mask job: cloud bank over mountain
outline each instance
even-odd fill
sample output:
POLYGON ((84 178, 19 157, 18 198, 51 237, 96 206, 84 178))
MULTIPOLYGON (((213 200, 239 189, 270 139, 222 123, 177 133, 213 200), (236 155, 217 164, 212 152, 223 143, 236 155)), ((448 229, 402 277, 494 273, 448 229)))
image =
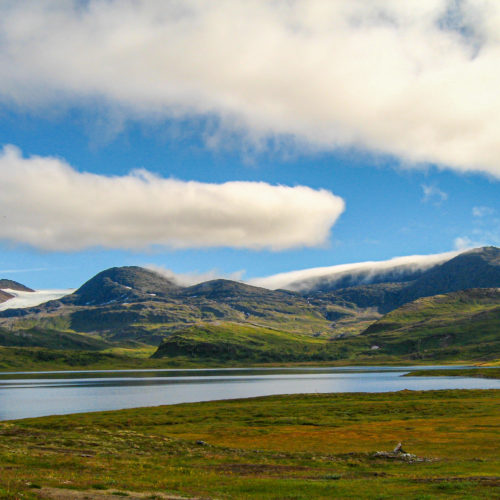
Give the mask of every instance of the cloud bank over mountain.
POLYGON ((127 249, 148 249, 156 246, 173 248, 222 247, 281 250, 295 247, 323 245, 328 241, 330 229, 344 209, 344 200, 325 190, 316 190, 303 186, 292 187, 271 185, 263 182, 228 182, 220 184, 190 182, 158 177, 144 170, 137 170, 126 176, 115 177, 79 172, 60 159, 48 157, 23 157, 17 148, 8 145, 0 154, 0 175, 2 187, 0 191, 0 239, 51 251, 69 251, 95 247, 127 249))
POLYGON ((391 273, 395 275, 425 270, 442 263, 458 255, 461 251, 454 251, 431 255, 417 255, 397 257, 384 261, 372 261, 306 269, 281 273, 267 277, 257 278, 249 280, 250 284, 271 289, 286 289, 296 291, 301 291, 312 289, 319 281, 323 281, 331 285, 340 282, 348 276, 354 277, 353 281, 358 281, 358 284, 369 283, 375 280, 377 276, 381 276, 387 273, 391 273))
POLYGON ((124 117, 139 120, 203 117, 217 118, 223 138, 236 132, 251 141, 282 137, 307 147, 324 150, 353 146, 397 157, 408 163, 431 163, 461 171, 482 171, 500 178, 500 144, 497 133, 500 127, 500 5, 498 1, 401 0, 277 1, 218 0, 152 1, 106 0, 72 1, 40 0, 36 2, 3 2, 0 7, 0 102, 31 110, 62 109, 73 106, 115 109, 124 117))

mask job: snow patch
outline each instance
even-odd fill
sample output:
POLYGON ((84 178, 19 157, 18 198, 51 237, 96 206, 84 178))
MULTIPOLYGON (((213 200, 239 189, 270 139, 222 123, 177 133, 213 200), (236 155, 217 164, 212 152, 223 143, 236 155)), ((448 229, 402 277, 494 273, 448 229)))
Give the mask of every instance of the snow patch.
POLYGON ((28 292, 9 289, 2 289, 6 292, 15 296, 0 304, 0 311, 16 308, 24 308, 36 306, 51 300, 55 300, 72 293, 76 289, 57 289, 39 290, 32 292, 28 292))

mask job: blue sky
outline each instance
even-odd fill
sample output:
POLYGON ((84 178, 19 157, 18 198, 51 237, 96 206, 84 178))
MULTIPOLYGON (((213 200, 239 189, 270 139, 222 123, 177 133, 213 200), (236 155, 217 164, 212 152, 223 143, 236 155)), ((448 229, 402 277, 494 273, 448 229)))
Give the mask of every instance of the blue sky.
MULTIPOLYGON (((373 6, 349 6, 362 21, 354 30, 345 20, 345 12, 329 11, 333 26, 325 26, 312 1, 292 7, 256 3, 254 15, 249 17, 244 2, 220 2, 216 8, 194 0, 182 23, 202 23, 206 65, 190 47, 202 42, 177 26, 177 14, 168 2, 91 2, 86 6, 41 1, 31 14, 15 6, 3 7, 0 65, 8 74, 0 88, 0 148, 11 144, 20 151, 0 158, 0 207, 4 220, 0 235, 0 275, 37 288, 75 287, 106 267, 125 265, 155 265, 178 272, 247 279, 298 269, 418 254, 432 254, 479 245, 500 244, 500 168, 497 139, 499 127, 498 73, 490 59, 499 49, 494 26, 482 24, 468 2, 462 3, 456 30, 443 29, 442 19, 449 15, 449 2, 429 2, 429 8, 408 12, 390 2, 373 2, 373 6), (267 51, 243 34, 264 26, 261 43, 266 47, 282 33, 276 14, 284 14, 313 36, 288 35, 267 51), (380 20, 390 14, 407 49, 374 68, 372 58, 386 52, 385 42, 393 30, 380 20), (326 54, 334 41, 340 49, 332 62, 346 70, 318 71, 315 59, 326 54), (216 28, 233 25, 234 19, 244 23, 230 51, 216 28), (484 45, 473 56, 468 53, 473 41, 458 39, 465 31, 484 45), (403 69, 408 59, 423 68, 417 80, 403 69), (58 56, 58 36, 67 40, 67 58, 58 56), (145 169, 154 177, 127 177, 136 169, 145 169), (302 66, 296 69, 292 51, 302 51, 302 66), (232 50, 243 58, 240 69, 231 63, 232 50), (359 50, 367 61, 349 63, 359 50), (491 91, 491 98, 485 106, 478 97, 491 91), (166 49, 165 40, 177 46, 177 54, 166 49), (124 69, 136 64, 141 77, 124 69), (162 183, 160 179, 177 179, 175 186, 162 183), (489 67, 493 82, 483 80, 489 67), (275 75, 271 63, 283 65, 275 75), (235 180, 245 184, 219 187, 235 180), (431 41, 439 48, 427 53, 431 41), (110 21, 122 16, 120 27, 110 21), (451 78, 463 74, 465 83, 451 78), (108 234, 118 226, 116 239, 108 234), (345 88, 359 92, 352 98, 345 88), (294 188, 282 193, 277 186, 294 188), (150 86, 153 74, 159 85, 150 86), (146 43, 155 44, 142 54, 146 43), (184 203, 193 188, 192 201, 184 203), (156 39, 150 40, 153 23, 156 39)), ((486 19, 494 5, 481 11, 479 19, 486 19)))

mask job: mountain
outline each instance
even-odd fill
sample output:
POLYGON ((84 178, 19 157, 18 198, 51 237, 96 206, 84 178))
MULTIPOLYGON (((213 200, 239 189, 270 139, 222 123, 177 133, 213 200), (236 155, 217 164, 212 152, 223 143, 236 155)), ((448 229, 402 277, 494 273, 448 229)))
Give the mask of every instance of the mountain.
POLYGON ((248 324, 222 323, 216 325, 212 324, 199 324, 184 328, 165 338, 152 357, 157 358, 182 358, 190 360, 228 362, 236 361, 243 362, 265 362, 318 361, 333 359, 328 341, 312 337, 248 324))
POLYGON ((449 252, 433 255, 420 255, 397 257, 384 261, 374 261, 346 264, 287 272, 267 277, 251 280, 252 284, 273 289, 285 289, 307 294, 318 292, 327 292, 350 287, 355 287, 381 283, 391 283, 412 281, 420 276, 426 271, 456 256, 460 252, 449 252))
POLYGON ((0 279, 0 290, 4 290, 7 289, 26 292, 33 292, 34 290, 23 285, 22 284, 12 280, 6 279, 0 279))
POLYGON ((168 297, 174 292, 180 289, 174 282, 152 271, 136 266, 127 266, 123 267, 114 267, 99 273, 84 284, 72 294, 61 300, 64 304, 85 305, 102 305, 117 302, 134 302, 148 300, 157 297, 158 299, 168 297))
POLYGON ((388 355, 402 356, 411 359, 460 359, 465 360, 498 358, 500 354, 500 288, 484 288, 482 289, 471 289, 423 298, 407 304, 389 313, 366 329, 363 333, 350 341, 359 346, 371 347, 373 357, 388 355))
POLYGON ((0 303, 6 302, 8 300, 14 297, 15 296, 11 294, 0 289, 0 303))
POLYGON ((310 301, 317 304, 321 302, 357 308, 376 308, 378 312, 384 314, 406 303, 411 302, 421 297, 443 294, 464 289, 475 288, 500 287, 500 249, 496 247, 484 247, 464 252, 440 264, 435 265, 423 272, 416 278, 410 281, 402 282, 390 282, 351 287, 330 291, 318 290, 306 293, 310 301))
POLYGON ((122 267, 108 269, 96 275, 73 293, 57 300, 53 300, 33 308, 11 309, 0 312, 0 326, 23 329, 25 324, 53 329, 54 321, 60 331, 98 336, 108 341, 121 343, 130 341, 158 345, 163 338, 184 327, 201 323, 226 321, 253 324, 257 326, 285 329, 289 331, 309 335, 326 333, 329 328, 328 320, 301 295, 285 291, 273 291, 228 280, 215 280, 188 287, 180 287, 172 281, 152 271, 137 267, 122 267))
POLYGON ((464 252, 448 261, 429 270, 402 290, 400 296, 400 301, 408 302, 420 297, 429 296, 472 288, 500 287, 500 249, 495 247, 483 247, 464 252))
MULTIPOLYGON (((301 293, 288 290, 272 290, 235 281, 220 279, 184 287, 153 271, 133 266, 111 268, 97 274, 73 293, 34 307, 0 310, 0 327, 5 331, 0 343, 16 345, 20 345, 18 340, 13 341, 11 337, 31 334, 30 329, 36 328, 37 335, 32 335, 32 343, 47 344, 38 334, 84 335, 85 339, 64 337, 69 341, 83 346, 89 338, 117 346, 145 344, 173 346, 174 339, 178 348, 200 340, 198 327, 208 328, 208 335, 214 337, 218 346, 231 344, 227 338, 248 326, 254 334, 258 328, 279 333, 277 340, 288 334, 304 336, 304 349, 295 344, 294 352, 306 354, 310 338, 333 343, 327 350, 330 356, 344 356, 366 351, 370 356, 371 335, 380 335, 387 330, 391 332, 385 314, 420 298, 480 287, 500 288, 500 249, 493 247, 487 247, 454 255, 443 262, 441 256, 407 265, 405 273, 395 270, 393 261, 384 279, 399 277, 399 281, 365 284, 336 289, 306 291, 301 293), (217 337, 217 329, 224 330, 224 341, 217 337), (345 341, 340 350, 339 341, 345 341)), ((242 342, 256 342, 245 334, 238 337, 242 342)), ((261 349, 256 359, 266 357, 261 349)), ((453 317, 443 319, 452 323, 453 317)), ((320 348, 322 357, 326 347, 320 348)), ((383 279, 379 272, 377 280, 383 279)))
POLYGON ((14 291, 33 292, 33 290, 15 281, 7 279, 0 279, 0 303, 6 302, 16 296, 9 291, 14 291))

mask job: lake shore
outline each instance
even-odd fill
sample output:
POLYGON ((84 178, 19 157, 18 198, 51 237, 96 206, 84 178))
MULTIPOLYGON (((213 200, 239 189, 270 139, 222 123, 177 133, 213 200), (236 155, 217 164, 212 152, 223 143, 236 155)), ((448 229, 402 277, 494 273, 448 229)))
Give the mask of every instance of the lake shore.
POLYGON ((291 362, 261 362, 206 360, 194 360, 187 357, 165 358, 149 358, 150 351, 121 349, 110 351, 72 351, 37 348, 0 347, 0 372, 71 370, 165 369, 170 368, 182 369, 197 368, 282 367, 323 366, 327 367, 358 366, 390 366, 413 365, 476 365, 481 363, 475 360, 445 359, 414 359, 410 357, 385 356, 369 357, 323 361, 291 362))
POLYGON ((403 376, 410 377, 440 376, 448 376, 471 377, 483 378, 500 379, 500 368, 493 367, 489 368, 466 368, 462 369, 458 368, 453 370, 425 370, 413 371, 403 376))

